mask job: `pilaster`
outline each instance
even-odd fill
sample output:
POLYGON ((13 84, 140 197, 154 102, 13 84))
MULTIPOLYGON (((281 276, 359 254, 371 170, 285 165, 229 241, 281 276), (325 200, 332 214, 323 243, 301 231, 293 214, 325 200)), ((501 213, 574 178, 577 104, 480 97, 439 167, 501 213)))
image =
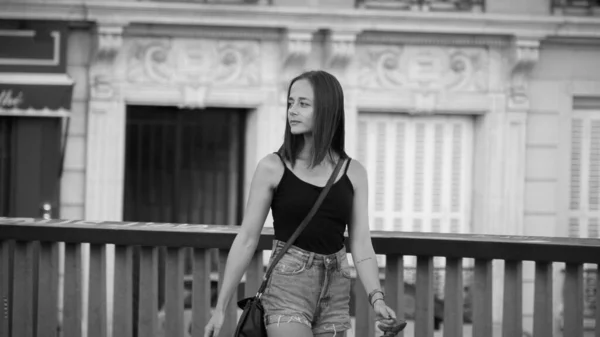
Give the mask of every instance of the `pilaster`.
POLYGON ((357 142, 356 131, 358 120, 357 96, 359 91, 356 84, 357 76, 356 66, 354 66, 355 56, 355 47, 358 32, 348 30, 344 31, 332 30, 326 33, 323 48, 323 69, 329 72, 339 80, 343 88, 344 92, 345 126, 345 141, 347 153, 351 156, 355 156, 356 140, 357 142))
POLYGON ((115 63, 123 43, 123 26, 112 24, 98 24, 95 33, 96 47, 90 67, 90 94, 88 124, 86 192, 85 220, 122 221, 122 202, 124 175, 125 110, 115 70, 115 63))
POLYGON ((290 81, 296 76, 306 70, 306 66, 307 60, 312 50, 313 38, 315 31, 311 29, 303 29, 291 28, 286 31, 281 45, 282 51, 282 75, 280 78, 280 83, 281 93, 279 94, 280 98, 280 104, 285 105, 287 100, 287 92, 290 81))

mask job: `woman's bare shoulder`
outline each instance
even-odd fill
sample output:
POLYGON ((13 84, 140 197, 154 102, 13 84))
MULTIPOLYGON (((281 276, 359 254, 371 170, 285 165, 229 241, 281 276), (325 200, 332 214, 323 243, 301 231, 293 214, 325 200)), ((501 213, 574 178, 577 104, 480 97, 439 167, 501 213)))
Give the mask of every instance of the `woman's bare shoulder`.
POLYGON ((270 153, 264 157, 260 160, 257 166, 255 175, 261 178, 261 180, 269 182, 269 185, 276 187, 281 179, 284 171, 284 166, 279 156, 274 153, 270 153))
POLYGON ((347 172, 348 177, 353 185, 355 190, 359 188, 366 188, 368 183, 367 179, 367 173, 366 169, 361 162, 355 159, 351 159, 349 164, 347 172))

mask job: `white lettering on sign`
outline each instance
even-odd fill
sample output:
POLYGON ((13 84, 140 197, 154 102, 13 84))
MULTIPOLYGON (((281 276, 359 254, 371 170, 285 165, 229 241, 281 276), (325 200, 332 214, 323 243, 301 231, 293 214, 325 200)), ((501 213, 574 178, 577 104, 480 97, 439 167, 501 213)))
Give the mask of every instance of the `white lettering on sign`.
POLYGON ((22 104, 24 100, 23 97, 23 93, 21 92, 15 95, 12 90, 8 89, 9 90, 4 90, 0 91, 0 107, 7 108, 15 108, 22 104))

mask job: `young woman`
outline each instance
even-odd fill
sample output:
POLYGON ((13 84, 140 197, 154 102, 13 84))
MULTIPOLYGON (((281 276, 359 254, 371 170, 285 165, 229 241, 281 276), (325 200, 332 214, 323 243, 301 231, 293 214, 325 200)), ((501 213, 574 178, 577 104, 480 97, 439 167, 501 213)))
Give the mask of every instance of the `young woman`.
POLYGON ((368 186, 366 170, 359 162, 348 157, 344 148, 344 101, 342 87, 335 77, 324 71, 309 71, 292 80, 288 92, 287 122, 283 144, 277 153, 268 155, 259 162, 251 184, 250 194, 241 228, 233 243, 228 258, 222 286, 214 313, 205 329, 205 337, 217 336, 224 322, 224 309, 237 289, 238 284, 255 251, 262 228, 270 207, 273 215, 275 236, 272 258, 277 254, 312 207, 338 161, 344 161, 344 165, 322 205, 311 221, 277 265, 261 298, 269 337, 320 337, 343 336, 343 331, 351 329, 349 311, 350 287, 350 273, 344 242, 344 230, 349 226, 351 252, 356 268, 382 328, 389 328, 395 325, 395 312, 385 304, 378 277, 378 268, 370 236, 368 220, 368 186))

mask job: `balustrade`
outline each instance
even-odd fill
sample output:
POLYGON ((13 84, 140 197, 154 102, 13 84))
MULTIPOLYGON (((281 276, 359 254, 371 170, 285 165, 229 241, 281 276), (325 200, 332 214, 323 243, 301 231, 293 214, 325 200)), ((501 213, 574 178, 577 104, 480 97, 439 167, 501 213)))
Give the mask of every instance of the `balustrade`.
MULTIPOLYGON (((83 302, 87 310, 87 331, 89 337, 106 337, 110 331, 114 337, 159 336, 159 330, 164 330, 164 336, 203 336, 203 329, 209 318, 217 290, 211 287, 212 279, 221 280, 228 251, 238 231, 238 227, 227 226, 16 219, 0 218, 0 297, 2 301, 2 314, 0 318, 0 337, 56 336, 57 328, 64 337, 82 336, 83 302), (159 251, 164 252, 164 303, 159 306, 159 251), (59 283, 59 245, 64 245, 64 280, 59 283), (84 294, 83 265, 89 267, 88 294, 84 294), (113 297, 108 299, 106 279, 114 285, 113 297), (89 245, 89 264, 83 258, 84 245, 89 245), (184 325, 186 311, 191 310, 191 325, 184 325), (185 260, 191 258, 190 274, 186 275, 185 260), (106 251, 114 244, 114 262, 106 251), (108 264, 114 265, 114 275, 109 273, 108 264), (56 315, 61 301, 63 313, 56 315), (109 325, 108 312, 113 314, 109 325)), ((584 266, 597 268, 600 261, 600 240, 589 239, 395 232, 372 232, 375 253, 386 256, 383 278, 388 304, 397 310, 398 317, 414 317, 414 329, 416 337, 432 337, 434 333, 434 317, 442 320, 443 336, 448 337, 462 336, 466 322, 464 266, 473 267, 473 276, 468 295, 471 299, 472 337, 491 337, 493 324, 492 309, 493 304, 494 260, 504 260, 502 336, 522 336, 524 260, 535 262, 533 337, 552 337, 554 323, 553 300, 562 300, 564 304, 563 336, 584 336, 584 266), (553 276, 564 262, 564 298, 553 298, 553 276), (444 261, 444 299, 437 298, 434 283, 439 258, 444 261), (416 256, 414 284, 406 283, 407 262, 412 260, 416 256), (414 310, 408 303, 414 292, 414 310), (436 304, 444 307, 436 313, 436 304)), ((265 227, 238 297, 254 295, 263 277, 265 268, 262 252, 271 248, 273 230, 265 227)), ((354 335, 372 337, 376 335, 372 312, 359 280, 353 283, 352 311, 355 317, 354 335)), ((227 309, 226 323, 220 336, 232 336, 238 312, 235 297, 227 309)), ((600 310, 587 312, 596 322, 600 322, 600 310)), ((600 291, 593 293, 595 304, 600 303, 600 291)), ((593 279, 595 290, 600 288, 600 277, 593 279)), ((600 324, 595 324, 595 335, 600 336, 600 324)))

